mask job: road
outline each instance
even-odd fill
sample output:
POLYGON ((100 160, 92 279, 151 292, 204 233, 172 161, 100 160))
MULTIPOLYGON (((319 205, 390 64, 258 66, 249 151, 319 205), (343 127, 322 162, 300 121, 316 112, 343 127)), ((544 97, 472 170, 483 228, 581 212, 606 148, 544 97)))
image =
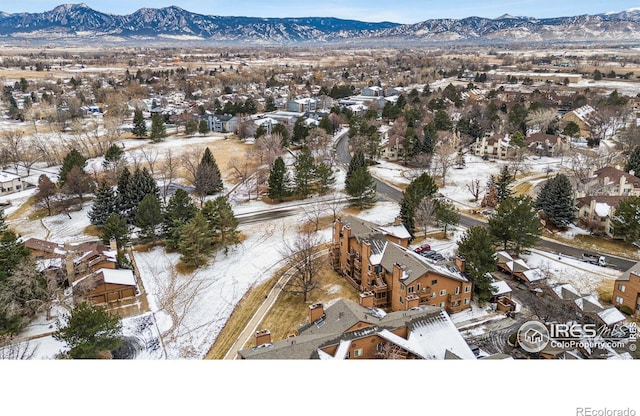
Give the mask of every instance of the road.
MULTIPOLYGON (((557 253, 572 257, 581 258, 583 253, 587 253, 597 255, 605 254, 588 251, 542 237, 537 243, 536 248, 552 253, 557 253)), ((351 158, 346 131, 341 136, 337 138, 336 149, 336 156, 340 165, 347 169, 351 158)), ((395 188, 374 177, 376 184, 376 190, 380 196, 389 200, 399 202, 402 197, 402 191, 395 188)), ((638 262, 634 260, 606 254, 606 259, 610 267, 619 270, 627 270, 638 262)), ((461 214, 460 221, 461 226, 467 228, 475 226, 485 226, 486 222, 472 216, 461 214)))

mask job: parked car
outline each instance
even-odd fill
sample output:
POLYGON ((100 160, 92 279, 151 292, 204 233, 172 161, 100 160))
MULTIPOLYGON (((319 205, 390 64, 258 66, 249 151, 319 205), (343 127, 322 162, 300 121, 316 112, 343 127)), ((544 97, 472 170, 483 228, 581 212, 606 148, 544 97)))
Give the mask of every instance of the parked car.
POLYGON ((422 253, 425 251, 431 250, 431 246, 428 244, 423 244, 414 249, 414 251, 417 253, 422 253))

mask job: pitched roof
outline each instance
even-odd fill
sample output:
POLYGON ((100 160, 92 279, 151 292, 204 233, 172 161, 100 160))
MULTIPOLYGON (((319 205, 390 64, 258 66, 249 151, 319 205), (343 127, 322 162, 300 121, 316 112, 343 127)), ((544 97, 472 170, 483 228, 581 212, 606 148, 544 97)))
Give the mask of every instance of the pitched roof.
POLYGON ((569 282, 564 284, 557 285, 552 288, 552 290, 556 295, 559 299, 573 301, 574 301, 582 296, 569 282))
POLYGON ((344 218, 341 222, 350 228, 352 236, 353 236, 359 239, 364 239, 371 238, 375 236, 381 236, 390 235, 399 238, 410 238, 410 234, 403 224, 395 224, 379 225, 369 221, 350 215, 344 218))
POLYGON ((636 263, 621 276, 615 281, 629 281, 630 279, 630 274, 634 274, 636 276, 640 277, 640 261, 636 263))

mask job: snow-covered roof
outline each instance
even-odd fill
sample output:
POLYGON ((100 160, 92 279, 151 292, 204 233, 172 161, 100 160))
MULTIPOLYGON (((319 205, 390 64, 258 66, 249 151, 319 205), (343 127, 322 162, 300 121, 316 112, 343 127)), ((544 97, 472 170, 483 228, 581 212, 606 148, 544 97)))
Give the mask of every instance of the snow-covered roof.
POLYGON ((596 203, 595 206, 595 210, 596 214, 600 217, 608 217, 611 209, 611 206, 606 203, 596 203))
POLYGON ((447 350, 462 359, 476 360, 476 357, 448 315, 445 311, 441 311, 440 314, 430 318, 416 322, 411 329, 408 340, 413 346, 425 359, 436 359, 440 360, 444 359, 447 350))
POLYGON ((597 313, 598 317, 607 325, 613 325, 623 321, 627 318, 616 308, 611 306, 611 308, 605 309, 597 313))
POLYGON ((403 224, 382 226, 378 229, 384 233, 384 234, 388 234, 402 239, 407 238, 411 238, 411 235, 403 224))
POLYGON ((594 110, 595 112, 594 108, 589 105, 585 105, 585 106, 579 108, 573 111, 574 114, 579 118, 584 121, 586 121, 587 116, 593 112, 594 110))
POLYGON ((522 273, 527 280, 529 282, 533 282, 542 280, 546 279, 544 274, 541 270, 537 269, 529 269, 531 270, 527 270, 522 273))
POLYGON ((506 282, 501 280, 497 280, 492 283, 491 284, 492 287, 496 289, 496 291, 492 294, 495 296, 513 292, 511 288, 506 282))
POLYGON ((580 293, 569 283, 564 284, 556 286, 552 289, 560 299, 566 299, 569 297, 573 297, 573 299, 568 299, 571 300, 581 297, 580 293))
POLYGON ((20 176, 9 172, 1 171, 0 172, 0 182, 8 182, 16 180, 21 180, 20 176))
POLYGON ((136 286, 136 280, 132 270, 126 269, 101 269, 97 272, 103 274, 105 283, 107 283, 136 286))
POLYGON ((577 299, 574 301, 580 310, 585 312, 589 312, 597 310, 597 311, 601 311, 604 309, 598 300, 594 295, 590 295, 577 299))

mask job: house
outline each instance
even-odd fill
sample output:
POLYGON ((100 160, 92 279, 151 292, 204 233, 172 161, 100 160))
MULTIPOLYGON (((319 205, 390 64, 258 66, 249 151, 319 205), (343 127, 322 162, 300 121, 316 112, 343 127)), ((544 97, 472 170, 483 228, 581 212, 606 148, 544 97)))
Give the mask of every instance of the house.
POLYGON ((455 313, 469 308, 472 294, 472 284, 455 262, 433 262, 408 249, 409 233, 399 220, 391 224, 381 226, 349 215, 344 219, 339 219, 334 222, 331 253, 332 265, 354 288, 360 291, 360 304, 369 307, 386 307, 392 311, 405 310, 420 306, 438 306, 450 313, 455 313))
POLYGON ((576 199, 577 216, 578 225, 589 230, 594 234, 612 236, 612 228, 611 219, 618 205, 626 197, 620 196, 588 196, 576 199))
POLYGON ((382 87, 376 86, 370 86, 363 88, 361 94, 362 96, 371 97, 379 97, 384 96, 384 91, 382 87))
POLYGON ((615 282, 612 295, 612 301, 615 306, 624 312, 638 316, 640 313, 640 262, 638 262, 628 270, 620 277, 615 282))
POLYGON ((207 114, 202 118, 207 122, 210 132, 232 132, 236 130, 238 126, 238 117, 227 114, 223 115, 213 114, 207 114))
POLYGON ((528 286, 534 288, 546 285, 546 278, 543 272, 536 268, 532 268, 522 259, 512 257, 507 251, 501 251, 496 253, 496 265, 499 270, 524 283, 528 286))
POLYGON ((405 311, 386 313, 380 309, 363 307, 352 301, 341 299, 325 309, 323 303, 309 305, 309 322, 286 339, 274 342, 268 330, 256 331, 255 347, 239 351, 238 355, 239 359, 309 359, 332 360, 361 359, 430 359, 434 360, 455 359, 475 360, 476 357, 459 332, 446 312, 440 308, 429 306, 415 308, 405 311))
POLYGON ((640 196, 640 178, 636 177, 634 171, 626 172, 615 167, 605 167, 594 171, 590 178, 584 187, 584 191, 585 195, 596 196, 640 196))
POLYGON ((516 148, 510 144, 510 138, 508 134, 497 134, 490 136, 484 136, 481 138, 477 138, 470 146, 470 150, 473 155, 485 158, 494 158, 502 160, 512 157, 515 153, 516 148))
POLYGON ((288 111, 293 112, 300 112, 304 113, 309 112, 315 112, 318 107, 318 101, 314 98, 302 98, 300 99, 296 99, 288 101, 287 107, 288 111))
POLYGON ((560 136, 542 133, 533 133, 525 139, 525 144, 527 148, 533 154, 540 156, 554 157, 561 154, 566 154, 570 149, 570 144, 568 140, 564 139, 560 136))
POLYGON ((4 171, 0 171, 0 195, 4 195, 16 192, 23 190, 24 186, 22 179, 19 175, 4 171))
POLYGON ((586 105, 572 111, 567 112, 562 118, 562 129, 570 122, 574 122, 579 128, 579 137, 590 137, 592 127, 595 121, 596 121, 597 113, 593 107, 589 105, 586 105))
POLYGON ((74 298, 82 298, 95 305, 97 305, 120 301, 130 298, 134 298, 138 293, 137 283, 134 272, 128 269, 120 269, 116 270, 110 269, 98 269, 97 271, 89 274, 73 282, 72 287, 74 298))

